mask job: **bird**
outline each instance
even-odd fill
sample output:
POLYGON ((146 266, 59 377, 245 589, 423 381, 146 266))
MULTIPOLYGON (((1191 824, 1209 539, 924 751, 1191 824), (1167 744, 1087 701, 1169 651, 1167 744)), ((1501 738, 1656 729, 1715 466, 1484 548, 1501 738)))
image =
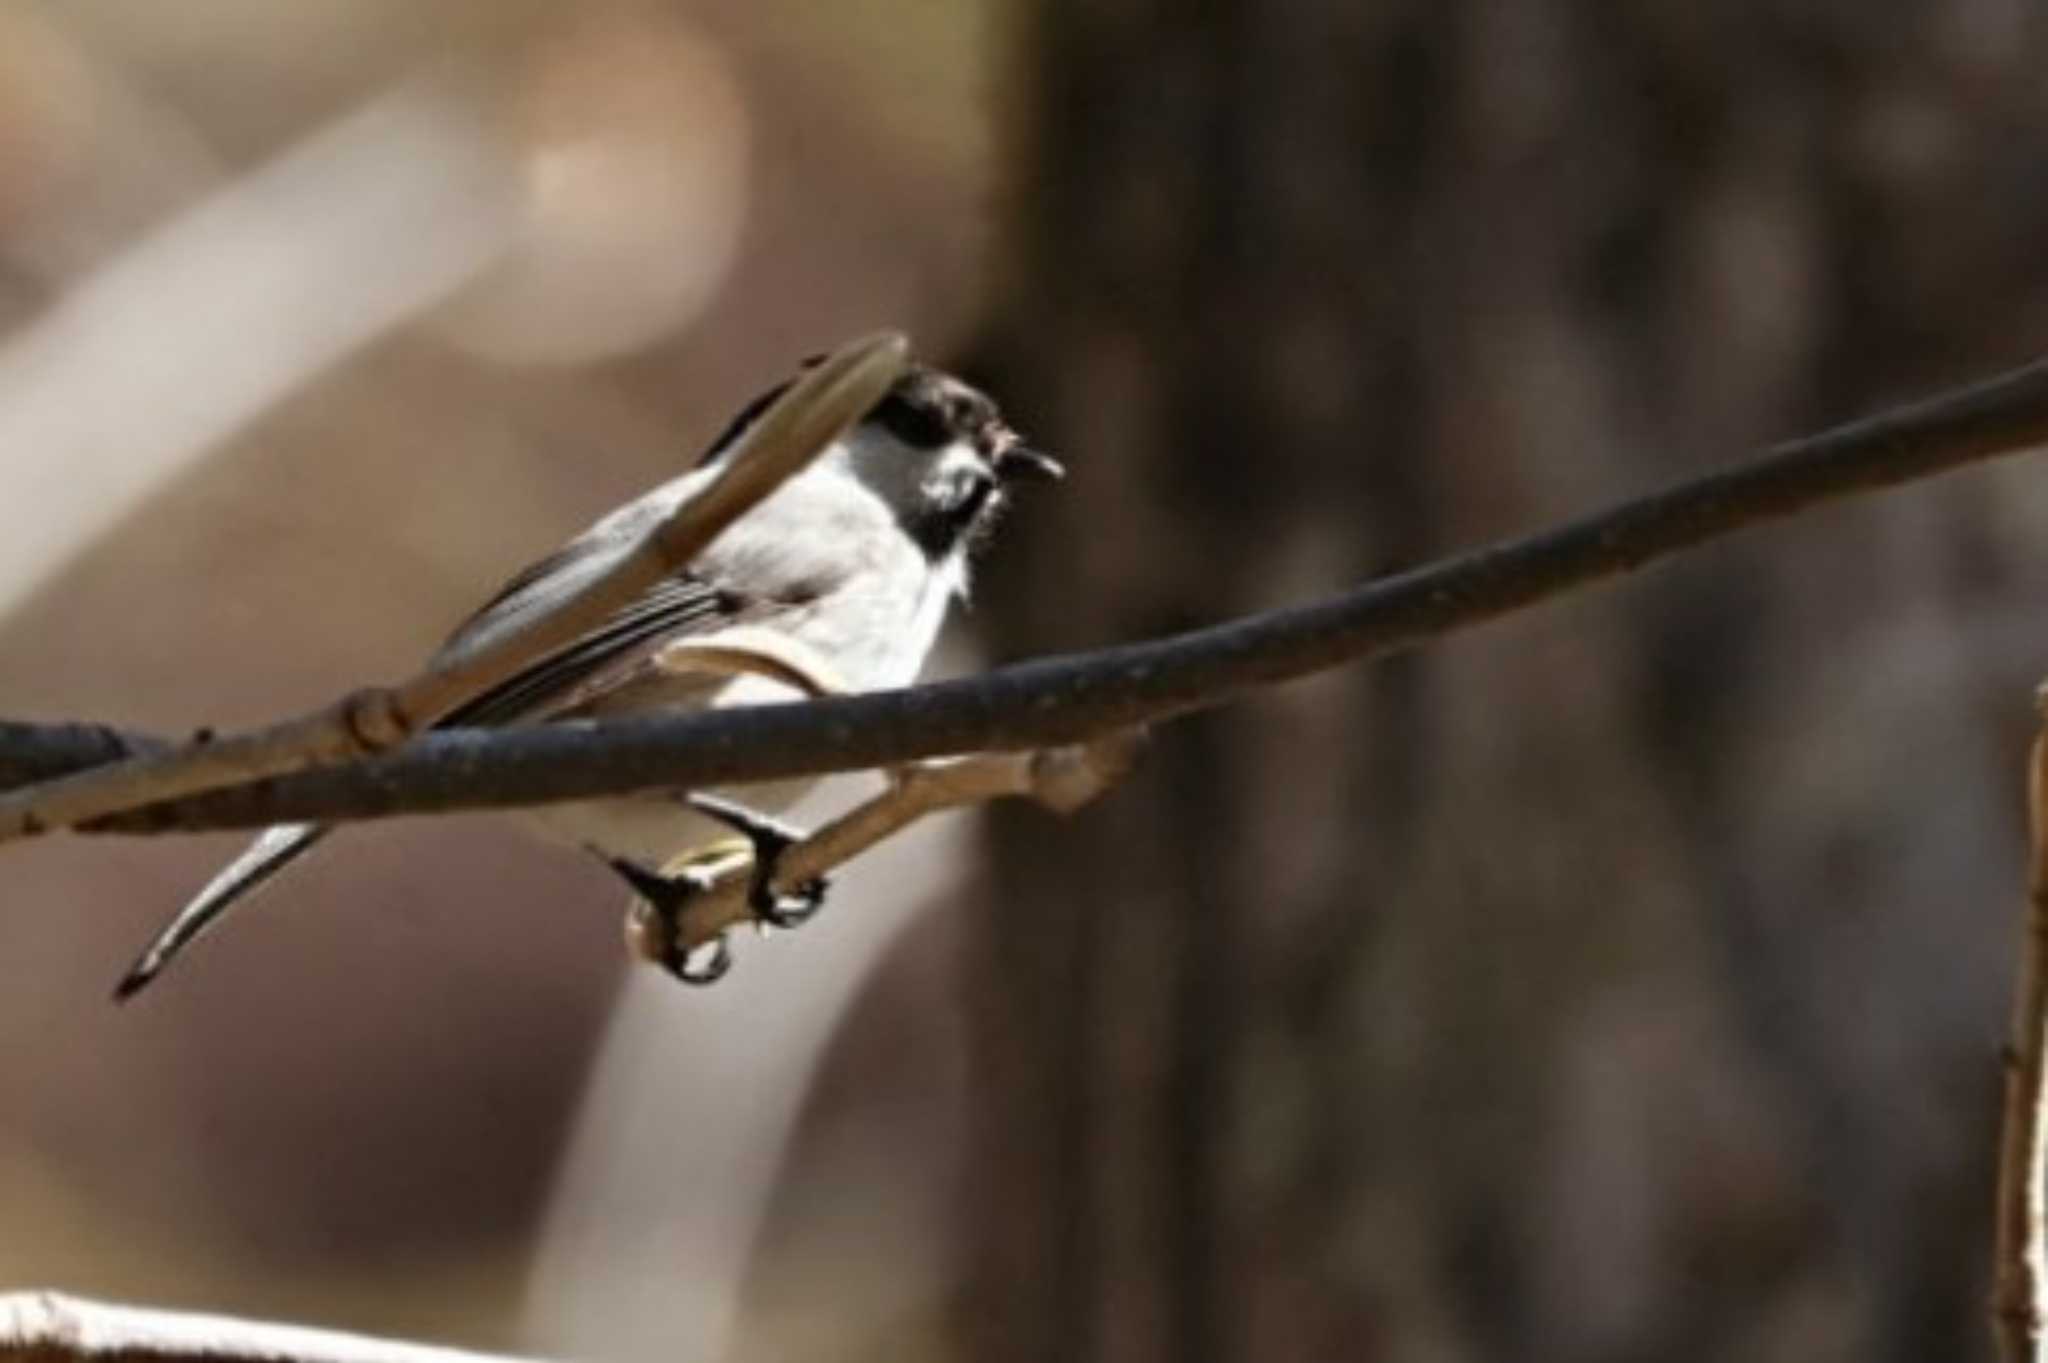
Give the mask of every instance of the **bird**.
MULTIPOLYGON (((789 692, 762 677, 664 667, 664 647, 768 635, 827 667, 836 686, 856 692, 908 685, 920 674, 951 605, 968 596, 971 561, 989 539, 1018 486, 1062 479, 1060 462, 1024 442, 987 394, 944 370, 912 362, 879 400, 807 466, 734 522, 691 562, 652 585, 592 629, 436 720, 435 728, 514 726, 593 717, 693 711, 788 698, 789 692)), ((822 881, 776 891, 773 863, 800 834, 774 817, 815 782, 795 781, 716 792, 664 792, 546 806, 520 813, 530 832, 587 850, 626 882, 657 920, 658 961, 680 980, 701 985, 724 975, 730 959, 721 933, 702 964, 678 943, 677 916, 705 878, 690 865, 692 849, 730 847, 736 831, 755 858, 749 901, 759 922, 792 927, 823 901, 822 881)), ((523 569, 455 628, 433 657, 443 659, 481 647, 524 624, 601 575, 706 482, 792 382, 792 376, 742 407, 690 470, 610 512, 561 547, 523 569)), ((116 1001, 132 998, 239 902, 308 853, 334 830, 329 824, 297 823, 269 827, 204 886, 149 943, 114 989, 116 1001)))

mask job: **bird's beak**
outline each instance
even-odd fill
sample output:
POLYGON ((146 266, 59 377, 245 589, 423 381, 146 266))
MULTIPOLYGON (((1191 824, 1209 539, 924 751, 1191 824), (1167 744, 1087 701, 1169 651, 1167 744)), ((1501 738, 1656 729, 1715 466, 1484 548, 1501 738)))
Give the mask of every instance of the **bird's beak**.
POLYGON ((1051 456, 1014 441, 999 448, 993 459, 993 469, 999 479, 1006 483, 1051 483, 1059 481, 1065 477, 1064 467, 1051 456))

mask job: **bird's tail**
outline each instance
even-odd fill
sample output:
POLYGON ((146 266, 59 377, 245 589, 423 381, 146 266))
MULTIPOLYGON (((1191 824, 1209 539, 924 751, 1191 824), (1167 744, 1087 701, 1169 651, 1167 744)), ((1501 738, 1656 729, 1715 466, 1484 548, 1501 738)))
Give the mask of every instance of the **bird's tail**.
POLYGON ((264 831, 242 854, 220 872, 164 928, 116 986, 113 997, 117 1002, 125 1001, 152 981, 179 952, 210 928, 239 899, 260 886, 332 831, 329 826, 314 824, 277 825, 264 831))

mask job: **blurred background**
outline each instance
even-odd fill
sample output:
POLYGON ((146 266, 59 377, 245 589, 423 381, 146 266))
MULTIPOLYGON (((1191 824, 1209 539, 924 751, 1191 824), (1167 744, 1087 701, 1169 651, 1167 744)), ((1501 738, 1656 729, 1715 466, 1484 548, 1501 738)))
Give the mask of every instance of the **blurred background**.
MULTIPOLYGON (((2021 894, 2020 776, 2048 597, 2048 478, 2024 460, 1827 511, 1384 665, 1342 671, 1164 731, 1136 779, 1072 821, 1010 808, 921 831, 847 871, 831 912, 797 936, 740 940, 734 975, 703 993, 625 967, 611 877, 482 818, 352 831, 128 1009, 104 997, 132 953, 237 841, 64 839, 9 850, 0 935, 0 1281, 589 1359, 1796 1360, 1984 1358, 1997 1064, 2021 894)), ((406 672, 499 579, 674 469, 798 357, 884 324, 985 382, 1074 476, 1010 523, 943 669, 1133 638, 1305 596, 1565 515, 2048 348, 2048 14, 2022 0, 1592 4, 1591 0, 1285 0, 1185 8, 1047 0, 542 4, 540 0, 18 1, 0 21, 0 714, 178 729, 252 724, 406 672)))

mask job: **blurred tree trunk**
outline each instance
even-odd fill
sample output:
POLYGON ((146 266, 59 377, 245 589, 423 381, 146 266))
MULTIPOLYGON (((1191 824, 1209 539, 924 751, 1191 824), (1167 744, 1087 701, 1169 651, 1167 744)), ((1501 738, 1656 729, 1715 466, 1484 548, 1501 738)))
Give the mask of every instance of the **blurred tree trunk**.
MULTIPOLYGON (((1163 731, 1141 776, 1074 822, 1001 815, 969 974, 980 1051, 964 1340, 987 1359, 1514 1358, 1956 1358, 1980 1356, 1995 1055, 2018 880, 2014 794, 2041 642, 2043 479, 2023 465, 1923 488, 1699 555, 1676 570, 1390 664, 1334 676, 1163 731)), ((2028 5, 1909 0, 1865 6, 1291 1, 1175 7, 1051 0, 1034 8, 1028 53, 1038 96, 1018 175, 1019 271, 997 358, 1005 394, 1077 476, 1023 516, 994 564, 992 635, 1017 654, 1135 638, 1308 593, 1571 512, 1764 441, 2039 350, 2048 336, 2042 17, 2028 5)))

